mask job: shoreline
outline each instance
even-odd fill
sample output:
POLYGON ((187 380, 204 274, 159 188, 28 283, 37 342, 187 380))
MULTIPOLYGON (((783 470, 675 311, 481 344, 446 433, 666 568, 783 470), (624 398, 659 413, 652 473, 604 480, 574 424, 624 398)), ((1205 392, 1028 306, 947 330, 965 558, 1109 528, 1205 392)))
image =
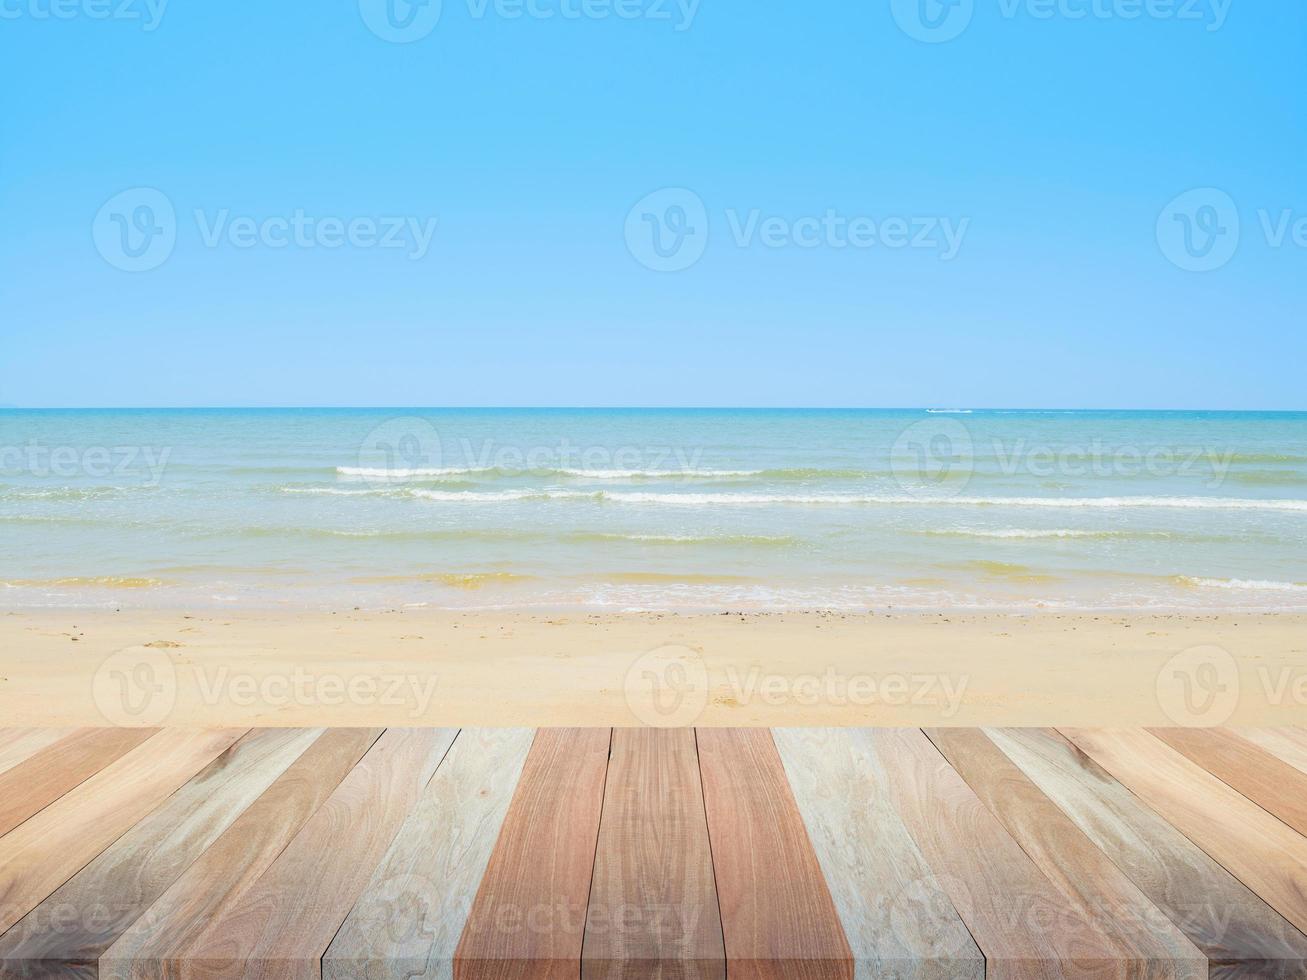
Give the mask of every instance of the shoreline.
POLYGON ((1292 725, 1307 720, 1307 615, 1283 613, 837 612, 598 613, 578 610, 474 612, 429 609, 349 610, 329 612, 275 610, 124 611, 35 609, 0 611, 0 716, 7 726, 159 725, 207 727, 409 725, 543 726, 615 725, 1047 726, 1292 725))

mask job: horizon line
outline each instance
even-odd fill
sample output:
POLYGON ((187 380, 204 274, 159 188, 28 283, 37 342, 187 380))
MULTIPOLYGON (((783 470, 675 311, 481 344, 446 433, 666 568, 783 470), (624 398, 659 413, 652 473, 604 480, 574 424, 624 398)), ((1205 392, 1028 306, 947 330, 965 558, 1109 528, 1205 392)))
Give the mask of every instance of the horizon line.
POLYGON ((1202 412, 1232 414, 1307 414, 1307 408, 1267 408, 1155 407, 963 406, 784 405, 382 405, 306 405, 284 404, 267 405, 247 404, 218 405, 24 405, 0 403, 0 411, 362 411, 682 411, 845 411, 922 412, 934 414, 963 414, 993 412, 1055 412, 1059 413, 1098 412, 1162 412, 1179 413, 1202 412))

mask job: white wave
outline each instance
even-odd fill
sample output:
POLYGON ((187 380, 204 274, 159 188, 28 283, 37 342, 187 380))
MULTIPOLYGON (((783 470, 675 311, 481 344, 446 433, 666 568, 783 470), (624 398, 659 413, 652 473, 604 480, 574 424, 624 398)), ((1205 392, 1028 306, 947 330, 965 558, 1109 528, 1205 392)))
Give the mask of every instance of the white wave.
POLYGON ((572 478, 604 480, 726 478, 753 477, 763 475, 763 470, 685 469, 681 470, 552 468, 456 467, 396 469, 340 466, 336 468, 337 475, 394 481, 485 474, 516 475, 554 475, 572 478))
POLYGON ((571 469, 565 468, 552 471, 558 474, 571 477, 595 479, 684 479, 707 478, 732 478, 753 477, 763 475, 763 470, 723 470, 701 469, 673 470, 633 470, 571 469))
POLYGON ((1220 579, 1190 576, 1180 576, 1179 580, 1186 584, 1195 586, 1226 589, 1256 591, 1307 591, 1307 584, 1261 580, 1229 579, 1220 579))
POLYGON ((468 502, 473 503, 555 499, 601 499, 603 494, 596 492, 549 490, 478 491, 437 491, 414 489, 407 491, 407 494, 418 499, 447 502, 468 502))
POLYGON ((420 478, 428 478, 498 472, 495 467, 468 468, 458 467, 426 468, 381 468, 340 466, 335 468, 338 475, 381 479, 386 480, 402 480, 420 478))
POLYGON ((932 414, 972 414, 973 410, 965 409, 926 409, 927 413, 932 414))
POLYGON ((617 492, 602 494, 603 498, 621 502, 670 504, 687 506, 796 504, 815 505, 874 505, 1087 508, 1115 509, 1128 508, 1156 508, 1295 511, 1307 512, 1307 500, 1276 500, 1199 497, 1118 497, 1083 498, 1034 497, 920 497, 908 495, 870 495, 824 494, 796 495, 728 493, 689 493, 681 494, 617 492))
POLYGON ((856 505, 885 506, 1030 507, 1096 509, 1159 508, 1221 510, 1259 510, 1307 513, 1307 500, 1204 497, 1160 497, 1150 496, 1069 498, 1057 497, 923 497, 908 495, 843 494, 673 493, 627 491, 593 491, 550 489, 530 489, 495 491, 441 491, 417 489, 374 489, 308 488, 282 488, 283 492, 309 494, 407 496, 422 499, 452 502, 492 502, 526 500, 588 500, 620 503, 680 506, 856 505))

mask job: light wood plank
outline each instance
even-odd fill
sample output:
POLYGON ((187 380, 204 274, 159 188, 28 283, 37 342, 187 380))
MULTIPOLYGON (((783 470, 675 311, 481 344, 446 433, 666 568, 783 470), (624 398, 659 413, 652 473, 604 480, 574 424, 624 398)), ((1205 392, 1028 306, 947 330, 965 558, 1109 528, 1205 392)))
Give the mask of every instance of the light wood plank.
POLYGON ((984 958, 892 805, 885 774, 870 731, 863 729, 775 729, 772 733, 855 959, 855 975, 862 980, 891 976, 908 980, 944 980, 948 978, 984 978, 984 958))
POLYGON ((960 776, 919 729, 878 729, 873 733, 897 809, 910 833, 987 959, 987 978, 1115 977, 1127 975, 1127 962, 1120 958, 1108 937, 1060 894, 960 776))
POLYGON ((85 728, 54 742, 0 775, 0 837, 151 737, 158 729, 112 728, 85 728))
POLYGON ((268 729, 248 733, 56 891, 0 939, 0 975, 34 977, 95 976, 98 957, 310 744, 320 731, 268 729))
POLYGON ((196 944, 208 927, 235 907, 383 733, 381 728, 364 729, 333 729, 320 736, 177 880, 100 958, 99 968, 101 980, 155 980, 184 977, 196 944))
POLYGON ((47 747, 77 731, 73 728, 10 728, 0 730, 0 775, 47 747))
POLYGON ((1307 834, 1307 775, 1229 729, 1159 728, 1149 730, 1177 751, 1280 819, 1301 834, 1307 834))
POLYGON ((1307 977, 1307 939, 1220 865, 1057 732, 1046 729, 998 729, 987 732, 997 745, 1052 799, 1211 960, 1211 977, 1241 979, 1307 977))
POLYGON ((323 958, 323 977, 328 980, 444 980, 451 977, 454 954, 533 740, 533 729, 462 729, 416 807, 396 836, 388 852, 323 958))
POLYGON ((725 957, 695 738, 693 729, 614 729, 583 946, 581 980, 622 980, 647 977, 668 980, 721 980, 725 975, 725 957))
POLYGON ((1275 728, 1237 729, 1240 735, 1303 772, 1307 773, 1307 729, 1282 727, 1275 728))
POLYGON ((36 814, 0 840, 0 934, 8 930, 74 874, 245 734, 239 730, 197 730, 167 729, 156 734, 36 814))
POLYGON ((1106 730, 1062 729, 1063 733, 1077 746, 1302 931, 1307 928, 1307 841, 1284 823, 1148 732, 1122 729, 1106 730))
POLYGON ((701 729, 697 730, 704 794, 730 977, 797 980, 827 980, 853 977, 852 955, 832 899, 799 812, 770 732, 765 729, 701 729))
POLYGON ((931 741, 1050 882, 1085 917, 1093 921, 1112 941, 1129 975, 1154 980, 1177 978, 1196 980, 1207 976, 1207 958, 1070 819, 982 732, 976 729, 949 728, 925 730, 931 741))
POLYGON ((318 978, 323 955, 456 737, 457 729, 387 729, 263 875, 226 914, 207 928, 195 945, 184 972, 193 977, 318 978))
POLYGON ((538 731, 456 951, 454 974, 458 980, 576 979, 579 972, 586 907, 591 883, 611 734, 608 729, 543 729, 538 731))

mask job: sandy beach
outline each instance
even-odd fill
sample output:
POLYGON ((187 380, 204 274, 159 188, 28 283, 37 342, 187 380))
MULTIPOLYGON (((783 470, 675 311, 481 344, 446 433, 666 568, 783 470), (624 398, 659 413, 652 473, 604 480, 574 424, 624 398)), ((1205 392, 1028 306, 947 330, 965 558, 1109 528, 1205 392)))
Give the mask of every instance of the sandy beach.
POLYGON ((1307 723, 1307 616, 1246 614, 1179 615, 722 613, 710 614, 459 613, 423 610, 310 612, 98 612, 45 610, 0 614, 0 718, 4 726, 125 725, 239 726, 468 725, 773 725, 1279 725, 1307 723))

